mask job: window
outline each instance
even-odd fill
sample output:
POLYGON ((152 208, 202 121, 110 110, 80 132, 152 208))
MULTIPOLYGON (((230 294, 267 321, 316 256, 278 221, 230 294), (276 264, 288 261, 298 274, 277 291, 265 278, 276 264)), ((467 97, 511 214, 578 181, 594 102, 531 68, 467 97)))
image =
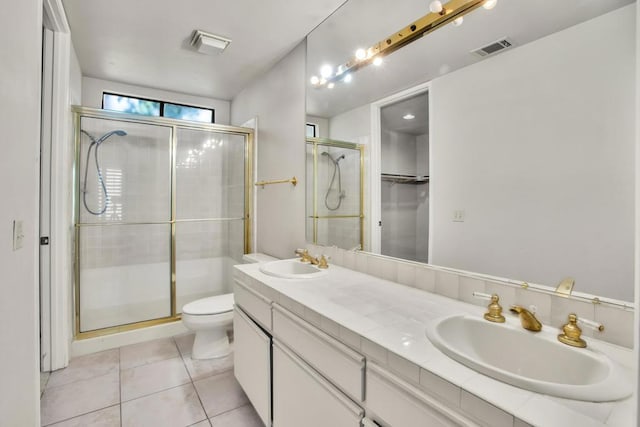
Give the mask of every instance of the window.
POLYGON ((103 94, 102 107, 103 109, 135 114, 184 120, 211 123, 215 123, 215 113, 213 109, 192 106, 127 96, 104 92, 103 94))
POLYGON ((306 137, 318 137, 318 125, 316 124, 310 123, 306 123, 306 137))

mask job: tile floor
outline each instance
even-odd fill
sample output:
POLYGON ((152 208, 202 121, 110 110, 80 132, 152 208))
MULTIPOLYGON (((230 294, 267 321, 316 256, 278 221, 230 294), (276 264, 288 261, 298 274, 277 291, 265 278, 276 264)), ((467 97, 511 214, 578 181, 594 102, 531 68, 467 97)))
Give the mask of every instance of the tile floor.
POLYGON ((41 418, 43 426, 70 427, 100 426, 171 427, 264 427, 233 375, 233 354, 225 358, 203 361, 191 359, 190 355, 193 339, 192 333, 170 338, 132 345, 76 358, 72 360, 67 368, 42 376, 41 418))

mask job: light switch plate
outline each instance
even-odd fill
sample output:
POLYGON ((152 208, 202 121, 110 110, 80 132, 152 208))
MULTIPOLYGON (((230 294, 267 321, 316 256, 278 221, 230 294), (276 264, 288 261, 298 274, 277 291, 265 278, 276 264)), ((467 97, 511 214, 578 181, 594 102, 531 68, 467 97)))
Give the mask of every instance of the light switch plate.
POLYGON ((455 210, 453 211, 452 220, 454 222, 464 222, 465 218, 465 211, 463 210, 455 210))
POLYGON ((23 220, 13 220, 13 250, 15 251, 21 249, 23 246, 24 237, 23 226, 23 220))

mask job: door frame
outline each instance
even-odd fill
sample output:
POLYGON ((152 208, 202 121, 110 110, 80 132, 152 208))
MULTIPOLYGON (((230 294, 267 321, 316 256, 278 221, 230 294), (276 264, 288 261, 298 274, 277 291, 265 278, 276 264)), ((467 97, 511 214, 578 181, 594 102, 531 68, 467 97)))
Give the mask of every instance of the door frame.
MULTIPOLYGON (((381 253, 381 174, 381 111, 383 107, 387 106, 411 97, 425 93, 429 93, 428 102, 429 114, 431 118, 432 109, 431 82, 426 82, 373 102, 370 107, 371 121, 370 173, 370 179, 369 186, 370 192, 369 197, 370 203, 369 210, 370 214, 369 227, 370 245, 368 250, 377 254, 381 253)), ((428 257, 430 262, 432 250, 432 234, 430 229, 428 236, 428 257)), ((429 209, 429 224, 433 223, 432 213, 434 209, 429 209)), ((433 202, 433 194, 430 187, 429 198, 430 206, 433 202)), ((432 142, 431 126, 429 126, 429 141, 432 142)), ((431 170, 431 156, 429 156, 429 170, 431 170)))
POLYGON ((70 30, 61 0, 43 0, 43 27, 53 31, 51 43, 43 44, 43 53, 51 57, 50 68, 44 75, 49 75, 50 90, 42 93, 43 112, 42 125, 47 131, 42 134, 41 150, 50 152, 50 159, 41 170, 41 191, 40 223, 49 225, 48 231, 44 226, 39 237, 49 237, 48 247, 40 246, 40 281, 41 371, 52 371, 68 366, 71 331, 72 239, 71 181, 72 173, 70 168, 73 151, 70 136, 70 75, 71 45, 70 30))

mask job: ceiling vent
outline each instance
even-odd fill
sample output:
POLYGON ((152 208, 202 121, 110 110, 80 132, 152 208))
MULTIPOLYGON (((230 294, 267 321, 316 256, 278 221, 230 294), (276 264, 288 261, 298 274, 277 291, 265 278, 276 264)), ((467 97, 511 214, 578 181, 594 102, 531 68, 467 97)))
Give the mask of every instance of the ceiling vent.
POLYGON ((226 49, 231 42, 231 40, 226 38, 202 31, 203 30, 195 30, 192 35, 190 43, 198 52, 210 55, 217 55, 226 49))
POLYGON ((491 43, 475 50, 471 51, 471 53, 481 57, 484 57, 495 54, 511 47, 514 45, 510 39, 505 37, 497 41, 491 43))

